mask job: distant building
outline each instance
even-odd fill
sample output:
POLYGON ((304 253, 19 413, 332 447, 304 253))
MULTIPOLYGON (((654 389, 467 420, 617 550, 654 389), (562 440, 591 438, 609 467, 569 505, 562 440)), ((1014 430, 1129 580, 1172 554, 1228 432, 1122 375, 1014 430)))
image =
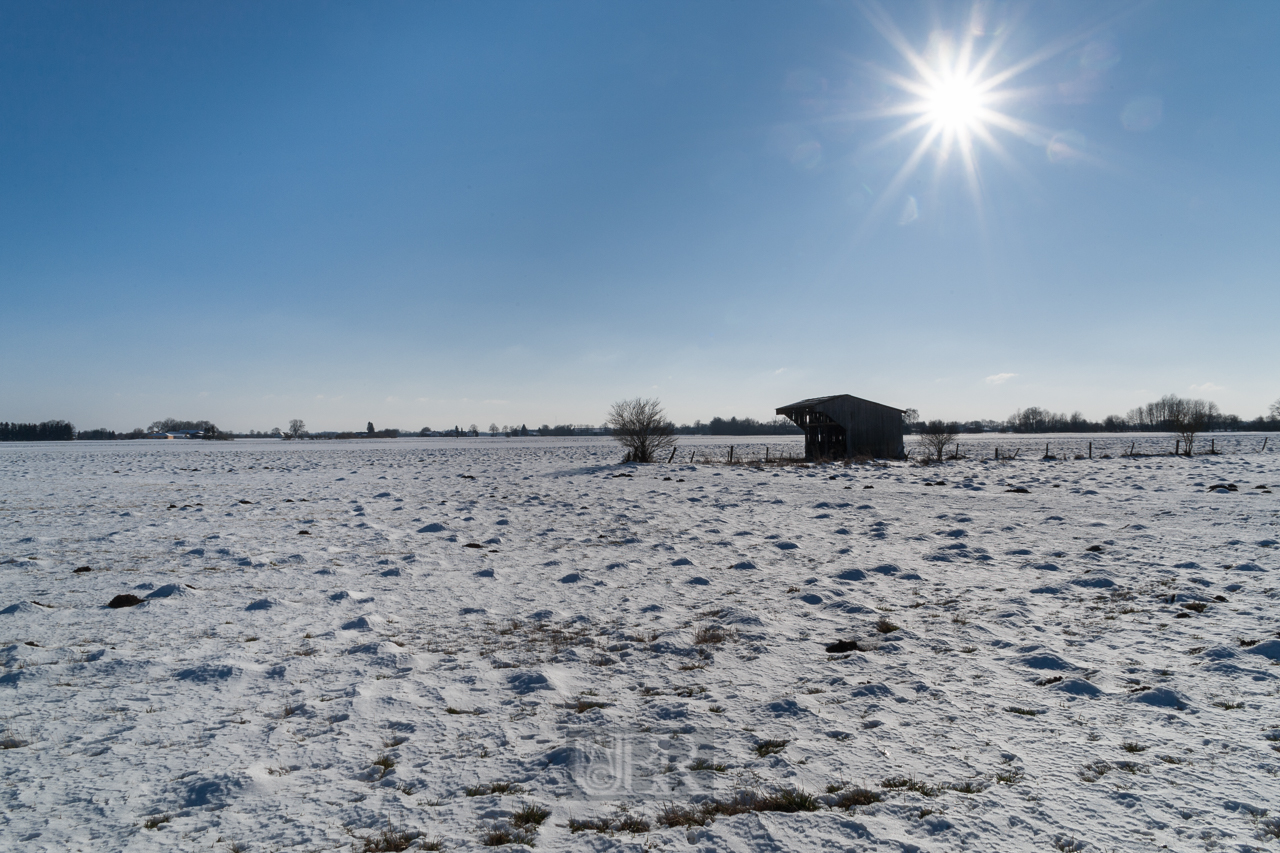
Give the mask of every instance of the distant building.
POLYGON ((171 439, 198 439, 204 437, 204 432, 199 430, 178 430, 168 432, 147 434, 144 438, 151 439, 158 439, 162 440, 171 439))
POLYGON ((803 400, 777 409, 777 414, 788 418, 805 432, 805 459, 832 459, 862 456, 885 458, 902 458, 904 454, 902 410, 845 394, 803 400))

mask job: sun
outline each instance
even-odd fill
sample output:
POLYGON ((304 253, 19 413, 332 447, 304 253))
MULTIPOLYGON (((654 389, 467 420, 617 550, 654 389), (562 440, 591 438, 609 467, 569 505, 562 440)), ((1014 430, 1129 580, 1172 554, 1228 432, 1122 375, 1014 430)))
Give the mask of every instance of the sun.
MULTIPOLYGON (((885 84, 899 92, 899 96, 871 111, 854 116, 860 120, 891 119, 896 125, 866 147, 868 151, 911 138, 916 140, 904 163, 882 191, 871 213, 880 213, 885 205, 901 201, 904 187, 930 153, 936 164, 934 180, 939 182, 955 163, 962 172, 980 214, 982 194, 979 166, 980 154, 990 155, 1018 171, 1014 158, 1009 155, 1000 137, 1012 138, 1046 148, 1051 157, 1054 143, 1063 136, 1015 116, 1014 109, 1032 90, 1014 88, 1010 83, 1027 71, 1087 38, 1088 30, 1068 35, 1017 61, 1005 61, 1010 28, 989 26, 982 19, 986 6, 976 3, 965 23, 953 30, 932 31, 922 51, 913 46, 879 5, 863 6, 869 21, 891 45, 906 65, 902 71, 867 66, 885 84)), ((916 199, 907 197, 913 208, 916 199)))
POLYGON ((941 78, 931 85, 922 102, 924 113, 932 125, 942 131, 955 133, 973 130, 983 118, 984 100, 982 89, 974 80, 958 75, 941 78))

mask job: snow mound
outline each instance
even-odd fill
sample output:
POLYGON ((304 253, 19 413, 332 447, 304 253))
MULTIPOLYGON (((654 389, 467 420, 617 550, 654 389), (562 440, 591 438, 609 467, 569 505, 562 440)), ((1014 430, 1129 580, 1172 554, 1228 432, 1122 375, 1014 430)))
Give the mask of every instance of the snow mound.
POLYGON ((178 800, 184 808, 224 808, 243 786, 243 782, 228 775, 220 775, 210 777, 197 777, 185 781, 179 790, 178 800))
POLYGON ((178 584, 166 584, 150 593, 145 598, 152 599, 176 597, 182 597, 191 595, 191 591, 185 586, 178 584))
POLYGON ((550 690, 554 688, 545 674, 539 671, 524 671, 522 672, 514 673, 507 677, 507 684, 511 690, 520 695, 525 695, 538 690, 550 690))
POLYGON ((0 610, 0 615, 10 615, 43 612, 44 608, 38 607, 28 602, 23 601, 10 605, 0 610))
POLYGON ((187 681, 195 683, 213 683, 228 680, 243 674, 239 668, 224 664, 205 663, 195 667, 187 668, 175 672, 173 678, 179 681, 187 681))
POLYGON ((1079 668, 1055 654, 1048 652, 1042 652, 1022 656, 1017 660, 1020 664, 1029 668, 1040 670, 1065 671, 1073 671, 1079 668))
POLYGON ((1093 698, 1103 695, 1103 691, 1091 683, 1082 679, 1072 678, 1051 685, 1052 690, 1077 697, 1093 698))
POLYGON ((1264 656, 1270 660, 1275 661, 1280 661, 1280 639, 1273 639, 1258 644, 1245 650, 1246 653, 1264 656))
POLYGON ((1068 583, 1075 586, 1092 589, 1099 589, 1110 588, 1116 586, 1114 581, 1104 576, 1095 575, 1093 576, 1087 576, 1070 580, 1068 583))
POLYGON ((1186 698, 1179 693, 1169 688, 1159 687, 1130 695, 1130 701, 1155 707, 1184 710, 1190 706, 1186 698))

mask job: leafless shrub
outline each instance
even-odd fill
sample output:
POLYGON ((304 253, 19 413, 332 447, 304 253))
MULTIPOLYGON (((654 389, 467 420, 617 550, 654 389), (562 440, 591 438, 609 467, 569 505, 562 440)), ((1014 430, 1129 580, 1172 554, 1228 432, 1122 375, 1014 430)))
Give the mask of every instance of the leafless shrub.
POLYGON ((656 398, 645 399, 637 398, 613 403, 607 422, 613 429, 613 437, 627 450, 625 462, 651 463, 675 447, 674 425, 668 420, 660 403, 656 398))
POLYGON ((944 422, 940 420, 933 420, 925 424, 917 440, 925 454, 940 463, 943 459, 946 449, 956 438, 959 433, 959 428, 957 424, 944 422))

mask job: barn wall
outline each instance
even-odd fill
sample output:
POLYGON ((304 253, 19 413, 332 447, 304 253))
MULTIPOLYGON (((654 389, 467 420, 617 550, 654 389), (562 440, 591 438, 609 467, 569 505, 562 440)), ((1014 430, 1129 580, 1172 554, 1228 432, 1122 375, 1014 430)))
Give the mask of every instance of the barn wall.
POLYGON ((819 403, 815 408, 845 426, 848 456, 865 455, 884 458, 895 458, 899 456, 903 443, 901 415, 898 410, 869 401, 847 396, 819 403))

